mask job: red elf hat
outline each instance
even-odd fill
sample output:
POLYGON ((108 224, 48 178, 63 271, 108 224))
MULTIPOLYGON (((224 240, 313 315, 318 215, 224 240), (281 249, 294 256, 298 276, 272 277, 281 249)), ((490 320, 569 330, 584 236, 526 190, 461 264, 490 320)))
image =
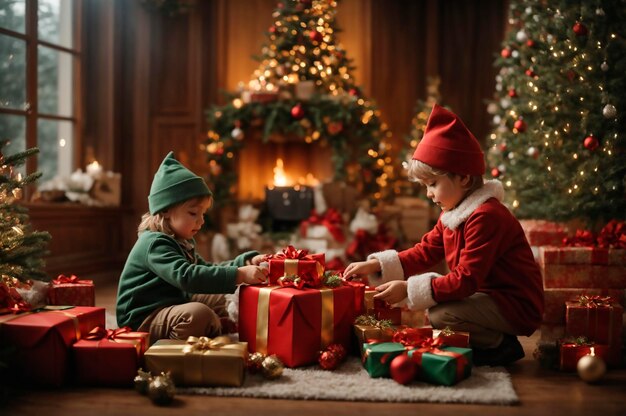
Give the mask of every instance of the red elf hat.
POLYGON ((443 170, 447 172, 464 175, 482 176, 485 172, 485 165, 484 156, 479 143, 472 133, 466 127, 458 116, 435 103, 428 119, 423 138, 419 143, 414 153, 413 158, 429 165, 434 168, 443 170))

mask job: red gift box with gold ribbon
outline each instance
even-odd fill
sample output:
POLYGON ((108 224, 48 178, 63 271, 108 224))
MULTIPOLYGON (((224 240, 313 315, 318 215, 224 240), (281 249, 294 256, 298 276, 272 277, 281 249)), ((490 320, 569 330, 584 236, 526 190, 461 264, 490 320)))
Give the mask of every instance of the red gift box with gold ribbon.
POLYGON ((609 297, 580 295, 577 301, 572 301, 566 302, 566 334, 573 337, 585 337, 597 344, 608 345, 609 349, 607 360, 607 364, 614 366, 618 366, 621 362, 623 307, 615 302, 609 297))
POLYGON ((320 352, 331 344, 340 344, 349 349, 353 322, 356 317, 355 304, 356 292, 360 291, 362 297, 362 287, 347 284, 336 288, 302 288, 274 286, 241 286, 239 298, 239 339, 248 343, 249 351, 267 354, 276 354, 288 368, 316 363, 320 352))
POLYGON ((281 278, 289 278, 293 286, 303 287, 305 284, 311 287, 320 287, 325 268, 325 257, 323 253, 317 254, 308 254, 308 250, 300 250, 296 249, 292 246, 288 246, 281 253, 268 256, 269 270, 268 278, 270 284, 275 284, 280 283, 281 278))
POLYGON ((70 355, 70 346, 85 335, 95 327, 105 325, 105 309, 97 307, 73 307, 53 310, 49 307, 39 312, 27 312, 15 315, 6 315, 0 316, 0 344, 11 346, 15 348, 15 354, 11 356, 9 363, 12 376, 17 380, 34 384, 53 386, 61 386, 66 379, 70 355))
POLYGON ((583 336, 579 338, 571 338, 559 340, 559 369, 563 371, 576 371, 578 362, 583 356, 591 354, 596 355, 601 358, 606 362, 609 360, 609 345, 602 345, 587 341, 583 336))
POLYGON ((77 342, 72 346, 75 368, 76 380, 82 384, 112 386, 131 386, 138 369, 142 364, 144 354, 148 347, 149 339, 149 332, 134 332, 127 327, 111 330, 106 330, 102 327, 96 327, 82 339, 77 342))
POLYGON ((91 306, 95 306, 95 289, 93 281, 81 279, 74 275, 69 276, 59 275, 58 278, 53 280, 48 292, 48 305, 55 305, 91 306))

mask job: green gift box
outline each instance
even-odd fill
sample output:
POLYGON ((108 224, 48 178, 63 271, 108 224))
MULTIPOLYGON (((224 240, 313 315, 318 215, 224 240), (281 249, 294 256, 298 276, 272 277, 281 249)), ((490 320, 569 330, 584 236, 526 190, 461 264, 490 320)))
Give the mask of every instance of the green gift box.
POLYGON ((472 361, 472 351, 470 348, 448 347, 422 349, 418 348, 411 350, 408 353, 418 365, 417 379, 425 381, 434 384, 449 386, 453 385, 471 375, 472 361))
POLYGON ((374 378, 390 376, 390 363, 396 356, 400 355, 406 351, 406 348, 401 343, 387 342, 382 342, 378 343, 363 343, 363 353, 362 358, 363 364, 370 377, 374 378))

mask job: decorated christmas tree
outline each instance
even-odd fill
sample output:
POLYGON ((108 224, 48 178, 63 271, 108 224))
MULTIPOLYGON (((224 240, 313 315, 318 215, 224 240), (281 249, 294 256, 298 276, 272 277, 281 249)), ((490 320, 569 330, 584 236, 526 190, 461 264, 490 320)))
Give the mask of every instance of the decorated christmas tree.
POLYGON ((495 128, 488 140, 491 176, 501 179, 505 186, 508 202, 518 217, 560 220, 581 219, 591 226, 598 226, 610 219, 626 217, 626 93, 626 9, 622 0, 601 0, 596 2, 527 0, 510 2, 509 21, 511 28, 496 63, 501 69, 497 77, 496 100, 489 106, 495 128))
POLYGON ((24 282, 31 279, 40 280, 49 280, 43 270, 44 263, 43 257, 47 252, 47 244, 51 236, 46 232, 32 231, 26 208, 19 204, 23 194, 23 188, 27 185, 36 181, 41 176, 40 172, 23 176, 18 168, 23 165, 28 157, 37 153, 39 149, 35 148, 9 155, 3 154, 8 141, 0 141, 0 276, 4 284, 10 287, 19 282, 24 282))
POLYGON ((275 136, 310 143, 320 142, 331 147, 334 178, 355 186, 363 196, 375 201, 389 196, 393 188, 389 185, 394 175, 389 143, 390 133, 380 118, 380 113, 371 101, 362 95, 351 74, 353 69, 345 51, 337 41, 336 36, 339 31, 335 23, 337 1, 284 0, 279 2, 273 14, 274 22, 266 34, 268 42, 262 47, 259 66, 247 84, 241 84, 238 91, 229 95, 227 105, 213 107, 208 114, 209 129, 204 147, 208 155, 209 179, 217 193, 216 202, 225 201, 236 192, 237 169, 235 164, 237 152, 243 148, 252 133, 260 131, 264 142, 268 142, 275 136))

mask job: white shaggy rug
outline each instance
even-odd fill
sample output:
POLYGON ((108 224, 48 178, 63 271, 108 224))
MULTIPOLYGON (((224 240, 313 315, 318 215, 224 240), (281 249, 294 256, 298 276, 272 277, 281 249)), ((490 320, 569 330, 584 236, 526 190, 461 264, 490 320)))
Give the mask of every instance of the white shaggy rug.
POLYGON ((285 368, 282 378, 271 381, 266 380, 260 375, 247 375, 243 387, 177 387, 177 393, 195 395, 229 396, 277 399, 358 401, 467 403, 509 405, 518 403, 519 399, 513 387, 509 373, 503 367, 473 367, 471 377, 451 387, 438 386, 416 381, 407 386, 400 385, 391 379, 370 378, 357 357, 351 357, 335 371, 326 371, 316 366, 293 369, 285 368))

